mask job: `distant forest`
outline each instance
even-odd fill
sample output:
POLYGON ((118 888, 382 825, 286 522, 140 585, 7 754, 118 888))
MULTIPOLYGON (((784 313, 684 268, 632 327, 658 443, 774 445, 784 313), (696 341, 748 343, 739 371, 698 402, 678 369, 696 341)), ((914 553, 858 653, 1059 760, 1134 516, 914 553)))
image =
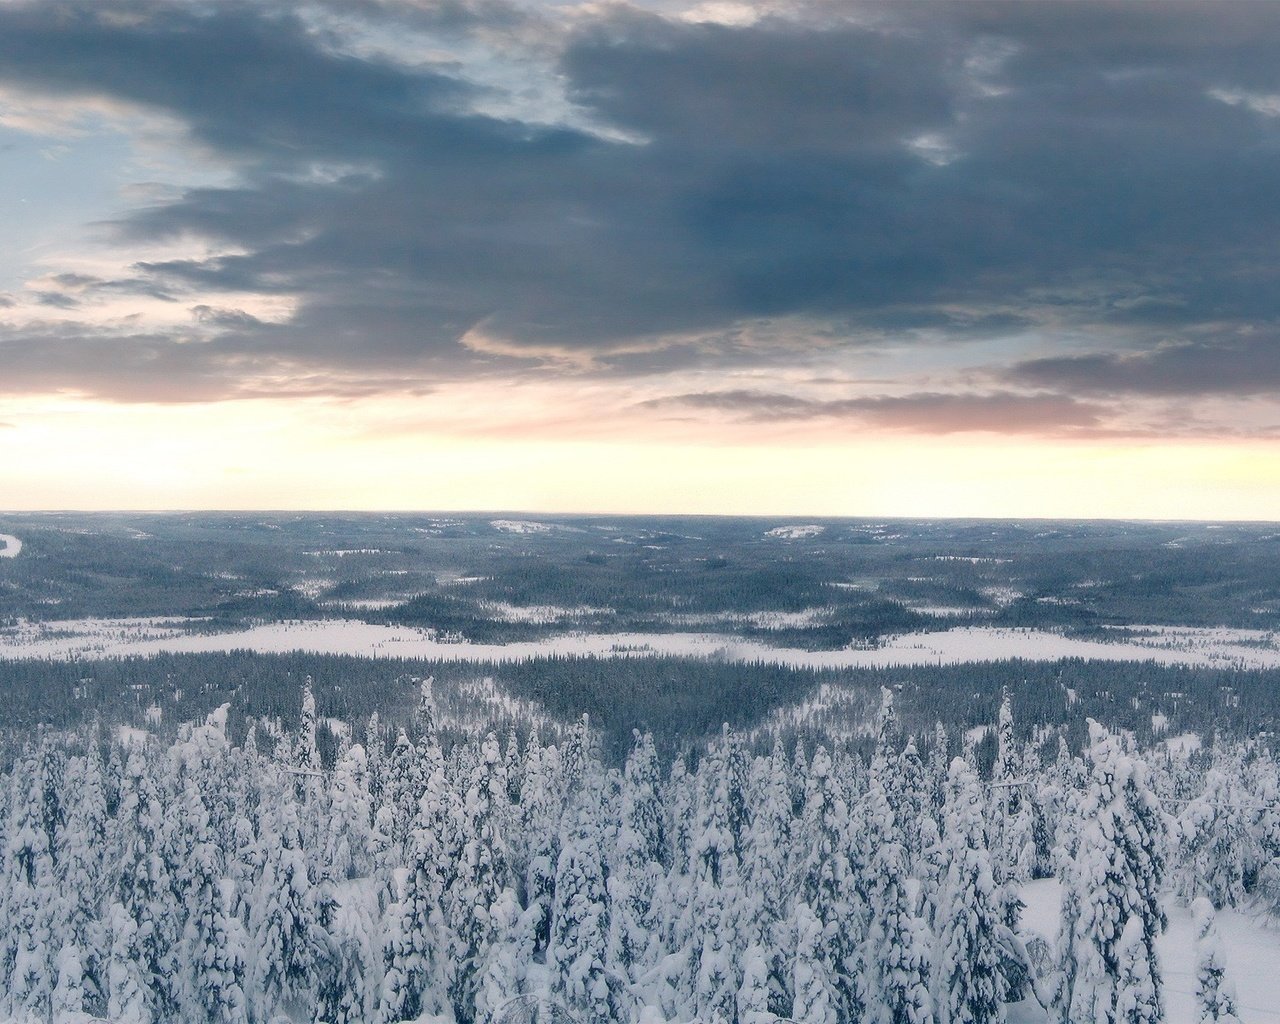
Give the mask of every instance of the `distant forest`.
POLYGON ((6 711, 0 731, 11 740, 29 737, 38 724, 67 728, 93 720, 171 732, 174 723, 199 720, 226 701, 232 705, 231 732, 236 737, 245 717, 279 718, 288 728, 297 714, 297 688, 311 676, 320 715, 359 724, 376 710, 388 724, 409 721, 421 679, 434 676, 446 735, 449 721, 464 722, 467 734, 516 725, 524 734, 530 727, 527 714, 468 698, 469 687, 487 677, 500 695, 538 707, 549 722, 570 723, 586 712, 602 732, 605 758, 618 764, 631 744, 632 730, 651 731, 664 754, 699 746, 727 722, 767 747, 774 738, 852 739, 856 743, 883 686, 895 691, 904 728, 913 734, 930 734, 936 721, 959 732, 994 722, 1003 687, 1019 702, 1019 740, 1033 740, 1043 727, 1069 723, 1068 742, 1079 751, 1087 716, 1133 733, 1144 744, 1153 740, 1152 715, 1163 716, 1164 732, 1194 731, 1211 743, 1214 735, 1272 741, 1280 710, 1280 670, 1245 671, 1074 660, 1053 663, 1016 661, 891 669, 818 670, 673 657, 598 658, 550 657, 515 663, 448 663, 319 655, 234 652, 68 662, 29 660, 6 663, 0 675, 0 698, 6 711), (806 715, 781 711, 802 703, 823 687, 836 688, 844 699, 836 707, 806 715), (147 723, 147 708, 160 708, 161 721, 147 723))

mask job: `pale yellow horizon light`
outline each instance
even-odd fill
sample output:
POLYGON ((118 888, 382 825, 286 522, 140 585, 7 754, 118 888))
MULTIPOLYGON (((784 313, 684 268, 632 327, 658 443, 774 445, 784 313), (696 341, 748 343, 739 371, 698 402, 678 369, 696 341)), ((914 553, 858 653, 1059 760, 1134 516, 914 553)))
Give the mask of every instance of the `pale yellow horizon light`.
POLYGON ((400 434, 352 429, 363 421, 359 406, 261 400, 201 405, 129 405, 51 398, 0 411, 0 419, 17 425, 0 430, 0 509, 187 510, 520 511, 552 513, 650 513, 823 516, 1247 520, 1280 519, 1280 441, 1179 441, 1115 442, 1042 440, 973 434, 940 437, 868 432, 807 443, 740 443, 690 427, 688 441, 674 440, 671 430, 646 438, 575 439, 466 436, 431 427, 400 434))

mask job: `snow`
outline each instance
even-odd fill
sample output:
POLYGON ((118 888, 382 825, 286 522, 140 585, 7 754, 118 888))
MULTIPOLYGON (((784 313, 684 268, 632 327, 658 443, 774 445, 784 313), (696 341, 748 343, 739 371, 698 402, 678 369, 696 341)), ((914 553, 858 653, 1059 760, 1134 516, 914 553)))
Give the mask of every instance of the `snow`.
POLYGON ((568 607, 552 605, 519 606, 500 601, 483 601, 478 604, 481 611, 501 622, 547 624, 595 616, 615 614, 613 609, 587 606, 568 607))
MULTIPOLYGON (((1247 913, 1229 909, 1218 911, 1216 918, 1225 951, 1227 969, 1237 986, 1242 1019, 1254 1024, 1280 1021, 1280 936, 1280 932, 1268 929, 1247 913)), ((1195 976, 1195 947, 1191 910, 1169 899, 1165 905, 1169 926, 1157 944, 1163 970, 1167 1024, 1195 1024, 1199 1019, 1193 991, 1195 976)), ((1060 907, 1060 885, 1055 879, 1027 883, 1021 894, 1026 905, 1021 917, 1023 930, 1037 932, 1052 943, 1057 937, 1060 907)), ((1010 1024, 1045 1021, 1044 1012, 1034 1002, 1018 1005, 1016 1014, 1010 1013, 1010 1024)))
MULTIPOLYGON (((1250 637, 1234 641, 1226 630, 1183 630, 1196 641, 1175 646, 1140 635, 1114 641, 1084 640, 1045 630, 973 627, 889 636, 879 647, 813 651, 776 646, 717 633, 573 633, 544 639, 503 645, 449 641, 430 629, 372 624, 352 620, 280 621, 226 633, 196 634, 183 630, 185 619, 173 618, 91 619, 28 623, 0 630, 0 660, 47 658, 56 660, 244 650, 258 653, 301 652, 411 658, 457 662, 480 661, 513 662, 548 656, 683 656, 817 668, 895 667, 991 662, 1015 659, 1050 661, 1072 658, 1095 661, 1138 662, 1223 668, 1280 668, 1280 650, 1272 633, 1267 644, 1250 637)), ((759 623, 791 624, 784 613, 763 613, 759 623)))
POLYGON ((117 730, 118 741, 126 747, 144 745, 151 734, 146 730, 126 725, 120 725, 117 730))
POLYGON ((985 597, 1002 607, 1009 605, 1025 596, 1021 591, 1009 586, 990 586, 981 588, 979 592, 985 597))
POLYGON ((812 538, 821 535, 825 530, 825 526, 814 524, 807 525, 789 525, 779 526, 765 531, 765 536, 771 538, 791 540, 812 538))
POLYGON ((835 609, 831 606, 809 607, 796 612, 771 611, 749 612, 728 612, 673 614, 662 616, 662 621, 672 625, 687 628, 745 625, 762 630, 774 630, 811 628, 828 621, 835 609))
POLYGON ((920 605, 908 604, 908 608, 915 613, 936 618, 958 618, 987 613, 987 609, 968 606, 950 606, 920 605))
POLYGON ((16 558, 23 546, 21 540, 14 536, 6 534, 0 534, 0 558, 16 558))
POLYGON ((398 597, 359 599, 340 599, 321 601, 322 607, 335 609, 341 611, 372 611, 383 610, 400 606, 410 600, 417 595, 407 595, 398 597))
POLYGON ((1195 733, 1188 732, 1165 740, 1164 745, 1173 756, 1185 757, 1192 753, 1201 749, 1202 743, 1201 737, 1195 733))
POLYGON ((1162 734, 1167 731, 1169 720, 1165 714, 1159 712, 1151 714, 1151 725, 1152 733, 1156 735, 1162 734))
POLYGON ((498 531, 517 534, 542 534, 551 532, 554 528, 549 524, 533 521, 500 519, 491 521, 490 526, 498 531))

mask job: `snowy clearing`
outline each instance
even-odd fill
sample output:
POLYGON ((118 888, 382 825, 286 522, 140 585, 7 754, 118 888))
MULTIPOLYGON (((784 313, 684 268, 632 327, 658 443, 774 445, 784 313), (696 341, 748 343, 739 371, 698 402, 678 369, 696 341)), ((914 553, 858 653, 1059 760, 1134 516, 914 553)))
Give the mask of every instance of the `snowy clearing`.
POLYGON ((942 606, 922 604, 906 604, 908 609, 918 614, 936 618, 961 618, 976 615, 990 614, 990 610, 982 607, 962 606, 942 606))
POLYGON ((1184 758, 1201 749, 1202 745, 1202 739, 1197 733, 1189 732, 1164 740, 1164 746, 1172 756, 1184 758))
POLYGON ((615 614, 614 609, 588 606, 567 607, 555 605, 516 605, 501 601, 480 601, 479 606, 481 611, 499 621, 538 624, 551 624, 585 618, 615 614))
POLYGON ((21 540, 14 536, 5 534, 0 534, 0 558, 15 558, 20 552, 23 546, 21 540))
POLYGON ((480 661, 511 662, 547 656, 662 656, 702 657, 732 662, 763 662, 806 668, 886 668, 1012 660, 1053 661, 1074 658, 1096 661, 1140 662, 1222 668, 1266 668, 1280 666, 1280 648, 1228 630, 1185 630, 1183 643, 1156 642, 1140 636, 1114 641, 1082 640, 1043 630, 972 627, 889 636, 880 647, 817 651, 780 647, 717 633, 575 633, 534 641, 506 644, 479 644, 439 638, 431 629, 371 624, 352 620, 282 621, 221 634, 188 633, 183 628, 186 620, 175 618, 92 619, 26 623, 0 631, 0 659, 45 658, 58 660, 179 653, 250 651, 262 653, 303 652, 421 659, 454 662, 480 661))
POLYGON ((497 531, 518 534, 540 534, 552 532, 553 527, 548 524, 534 521, 514 520, 492 520, 489 525, 497 531))
MULTIPOLYGON (((1280 962, 1280 931, 1266 928, 1249 911, 1223 909, 1215 917, 1225 950, 1226 969, 1237 986, 1241 1018, 1253 1024, 1280 1022, 1280 975, 1275 968, 1280 962)), ((1191 910, 1167 899, 1168 928, 1156 943, 1163 969, 1166 1006, 1165 1024, 1195 1024, 1199 1018, 1194 992, 1195 977, 1194 942, 1191 910)), ((1022 918, 1023 929, 1038 933, 1052 943, 1056 940, 1060 916, 1060 885, 1055 879, 1028 883, 1021 892, 1026 905, 1022 918)), ((1009 1024, 1040 1024, 1047 1018, 1034 1000, 1010 1008, 1009 1024)))
POLYGON ((825 526, 814 524, 807 525, 788 525, 776 527, 766 531, 765 536, 772 538, 789 540, 813 538, 822 534, 825 530, 825 526))

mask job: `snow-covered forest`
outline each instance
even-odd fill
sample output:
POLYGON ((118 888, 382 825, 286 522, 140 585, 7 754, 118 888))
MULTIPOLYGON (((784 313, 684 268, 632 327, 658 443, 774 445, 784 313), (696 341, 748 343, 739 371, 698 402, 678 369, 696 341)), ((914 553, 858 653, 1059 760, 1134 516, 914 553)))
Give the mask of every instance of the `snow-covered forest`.
POLYGON ((639 735, 623 769, 606 768, 587 720, 555 744, 494 734, 442 748, 429 682, 412 728, 390 736, 375 717, 322 767, 313 697, 306 689, 297 730, 259 720, 239 747, 227 743, 224 714, 184 730, 177 742, 46 730, 22 749, 4 777, 0 817, 0 1017, 23 1021, 357 1022, 550 1020, 764 1024, 784 1017, 807 1024, 1000 1022, 1012 1003, 1054 1022, 1138 1022, 1164 1019, 1163 978, 1156 946, 1169 898, 1194 904, 1202 1020, 1233 1020, 1234 994, 1213 911, 1266 895, 1280 905, 1280 767, 1263 745, 1221 743, 1191 758, 1134 749, 1132 739, 1091 723, 1087 747, 1074 757, 1059 731, 1041 730, 1034 743, 1017 743, 1009 699, 1000 708, 998 755, 989 778, 980 778, 972 745, 946 734, 904 736, 886 690, 869 762, 845 744, 756 751, 728 728, 709 746, 661 764, 652 737, 639 735), (1058 935, 1041 938, 1022 929, 1020 892, 1029 879, 1059 877, 1063 894, 1058 935))

